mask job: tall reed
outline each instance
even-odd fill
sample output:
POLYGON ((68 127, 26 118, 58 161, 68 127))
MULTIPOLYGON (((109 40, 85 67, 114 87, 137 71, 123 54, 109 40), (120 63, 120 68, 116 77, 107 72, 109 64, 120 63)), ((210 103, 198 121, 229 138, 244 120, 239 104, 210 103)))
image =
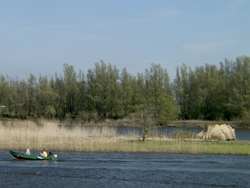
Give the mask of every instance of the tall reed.
POLYGON ((28 120, 26 121, 22 121, 0 122, 0 149, 23 149, 27 146, 35 150, 40 150, 48 148, 60 150, 83 150, 83 143, 96 142, 98 139, 98 142, 105 142, 107 138, 115 137, 116 133, 116 129, 113 127, 87 127, 75 126, 69 127, 63 126, 59 126, 60 122, 51 121, 45 121, 37 123, 28 120))
POLYGON ((170 138, 160 135, 153 135, 148 141, 144 142, 141 141, 141 137, 136 132, 132 132, 127 136, 121 136, 117 135, 116 128, 107 126, 91 126, 86 127, 82 126, 63 126, 60 122, 52 121, 45 121, 35 122, 26 120, 24 121, 5 121, 7 122, 0 121, 0 150, 7 150, 11 149, 16 150, 23 150, 24 152, 26 146, 29 146, 31 150, 35 150, 50 149, 58 151, 78 151, 101 152, 156 152, 179 153, 202 154, 239 154, 250 155, 250 142, 229 142, 207 141, 192 138, 190 139, 176 139, 170 138))

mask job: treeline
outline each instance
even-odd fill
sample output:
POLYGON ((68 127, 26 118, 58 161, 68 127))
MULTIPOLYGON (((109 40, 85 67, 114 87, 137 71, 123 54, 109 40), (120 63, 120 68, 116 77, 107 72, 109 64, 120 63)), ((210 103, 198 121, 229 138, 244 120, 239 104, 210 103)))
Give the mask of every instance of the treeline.
POLYGON ((125 68, 120 71, 111 64, 107 65, 102 61, 100 63, 96 63, 94 69, 89 69, 86 75, 81 69, 77 73, 72 65, 64 64, 63 75, 56 75, 49 78, 41 76, 37 79, 32 73, 26 81, 8 77, 0 76, 0 104, 7 106, 1 108, 5 116, 25 118, 30 117, 36 118, 43 117, 47 118, 70 119, 85 121, 96 121, 108 118, 116 119, 126 117, 137 113, 142 106, 153 109, 155 117, 161 122, 171 119, 176 119, 178 116, 179 109, 174 99, 170 86, 170 82, 167 70, 162 68, 161 65, 152 64, 150 68, 145 70, 145 73, 138 73, 137 77, 129 74, 125 68))
POLYGON ((162 68, 160 64, 151 64, 150 68, 145 70, 144 73, 138 73, 136 76, 130 75, 124 67, 121 71, 111 64, 106 65, 103 61, 95 64, 94 68, 88 70, 86 74, 80 69, 77 73, 72 65, 63 64, 63 75, 45 76, 36 78, 33 74, 26 80, 0 75, 0 111, 4 116, 13 117, 26 118, 31 117, 36 118, 45 117, 43 118, 72 119, 83 121, 96 121, 108 118, 114 119, 127 117, 138 113, 141 109, 146 107, 152 109, 155 117, 161 123, 175 119, 192 119, 215 120, 221 119, 226 120, 241 119, 249 116, 250 104, 250 58, 245 56, 239 57, 234 61, 225 60, 221 65, 219 69, 214 65, 208 65, 197 67, 193 70, 185 65, 177 68, 176 79, 171 83, 166 69, 162 68))
POLYGON ((184 119, 192 119, 215 120, 236 120, 249 119, 250 111, 250 58, 246 56, 242 57, 238 57, 235 62, 225 59, 225 63, 221 62, 219 70, 215 65, 206 64, 205 66, 197 67, 193 70, 185 65, 177 68, 177 74, 172 86, 173 92, 175 95, 176 102, 180 105, 180 114, 179 118, 184 119))

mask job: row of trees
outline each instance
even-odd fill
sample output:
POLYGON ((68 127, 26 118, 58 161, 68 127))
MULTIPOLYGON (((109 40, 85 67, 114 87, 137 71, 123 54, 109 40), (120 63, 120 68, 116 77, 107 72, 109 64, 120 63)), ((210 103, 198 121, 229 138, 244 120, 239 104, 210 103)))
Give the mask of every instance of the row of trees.
POLYGON ((232 120, 246 117, 249 115, 250 103, 250 58, 245 56, 239 57, 234 61, 225 60, 218 69, 215 65, 208 65, 197 67, 193 70, 185 65, 177 68, 176 79, 171 83, 166 69, 163 69, 160 64, 152 64, 150 68, 146 69, 144 73, 138 73, 136 77, 129 74, 125 68, 120 71, 114 66, 110 64, 106 65, 103 61, 96 63, 94 68, 88 70, 86 74, 81 70, 77 73, 72 65, 64 64, 63 69, 63 75, 56 75, 48 78, 47 76, 36 78, 32 73, 27 80, 21 80, 0 75, 0 104, 2 113, 10 116, 26 118, 31 117, 37 118, 40 117, 65 119, 66 118, 72 118, 85 121, 98 120, 108 118, 116 119, 138 114, 146 107, 151 111, 160 124, 172 119, 195 119, 214 120, 219 119, 232 120))
POLYGON ((225 63, 221 62, 219 70, 215 65, 206 64, 205 66, 198 67, 194 70, 184 64, 180 67, 177 68, 177 74, 172 86, 173 92, 175 95, 176 102, 180 105, 180 119, 196 119, 215 120, 220 119, 227 120, 231 120, 248 118, 250 113, 250 58, 245 56, 243 57, 238 57, 235 62, 225 59, 225 63))
POLYGON ((160 122, 164 122, 170 119, 177 119, 179 108, 175 101, 171 91, 169 78, 167 70, 156 64, 152 64, 150 68, 145 70, 145 73, 140 73, 136 76, 130 75, 125 68, 120 72, 115 66, 107 65, 103 61, 96 63, 94 69, 89 69, 86 76, 82 70, 77 73, 72 65, 64 64, 63 75, 57 75, 50 77, 51 78, 39 76, 38 81, 32 73, 27 81, 23 80, 14 79, 2 76, 0 78, 0 104, 7 106, 1 110, 10 116, 26 118, 31 117, 37 118, 40 117, 66 119, 72 118, 85 121, 98 120, 109 118, 121 118, 137 114, 142 106, 147 106, 153 109, 154 115, 160 122))

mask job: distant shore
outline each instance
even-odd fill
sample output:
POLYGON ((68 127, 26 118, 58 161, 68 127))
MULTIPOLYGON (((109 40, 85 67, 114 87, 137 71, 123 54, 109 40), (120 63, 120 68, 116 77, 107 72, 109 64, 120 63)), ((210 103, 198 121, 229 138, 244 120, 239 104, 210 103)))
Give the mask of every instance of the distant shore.
MULTIPOLYGON (((37 125, 41 125, 44 123, 48 122, 52 122, 59 125, 76 126, 127 126, 131 126, 135 127, 138 126, 134 120, 125 118, 125 119, 112 120, 108 119, 104 121, 80 122, 82 121, 66 120, 62 121, 56 120, 35 119, 26 119, 24 120, 20 119, 4 118, 0 118, 0 124, 4 124, 9 125, 14 123, 18 123, 29 122, 36 123, 37 125)), ((250 121, 249 123, 245 121, 219 121, 199 120, 176 120, 174 121, 170 121, 160 126, 165 127, 169 127, 190 128, 201 128, 205 129, 208 125, 222 124, 226 124, 229 125, 234 128, 243 128, 250 129, 250 121)))

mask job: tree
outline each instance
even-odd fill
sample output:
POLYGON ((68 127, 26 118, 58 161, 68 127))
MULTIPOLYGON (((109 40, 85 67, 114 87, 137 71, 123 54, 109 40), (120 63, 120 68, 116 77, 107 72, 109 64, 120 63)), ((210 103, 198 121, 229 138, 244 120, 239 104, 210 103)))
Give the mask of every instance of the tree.
POLYGON ((88 96, 87 82, 86 82, 84 73, 80 70, 79 71, 78 75, 77 88, 77 92, 78 90, 76 101, 76 110, 78 119, 83 120, 88 120, 88 101, 87 94, 88 96))
POLYGON ((112 66, 110 63, 107 68, 108 81, 109 91, 110 91, 109 95, 110 101, 108 105, 109 111, 109 117, 112 118, 117 118, 121 116, 122 110, 122 102, 121 98, 122 88, 120 84, 118 84, 118 82, 120 78, 119 74, 119 70, 115 67, 117 66, 112 66))
POLYGON ((40 76, 39 76, 37 88, 37 94, 36 98, 37 102, 37 112, 39 116, 41 116, 53 119, 56 114, 55 106, 56 100, 59 97, 57 93, 54 92, 52 88, 53 84, 50 84, 53 82, 48 80, 47 76, 44 77, 40 76))
POLYGON ((120 112, 121 112, 121 102, 120 97, 121 91, 121 87, 118 83, 119 77, 119 70, 115 67, 110 64, 107 66, 102 60, 101 63, 97 63, 95 64, 95 68, 93 70, 89 70, 87 75, 90 92, 89 91, 88 97, 91 102, 91 104, 95 106, 95 109, 99 116, 103 119, 110 118, 114 118, 118 117, 120 112))
POLYGON ((35 116, 36 114, 36 99, 35 101, 36 93, 36 77, 34 75, 30 74, 30 77, 27 82, 27 86, 28 104, 27 103, 28 107, 28 115, 31 116, 35 116))
POLYGON ((218 72, 217 67, 215 66, 211 66, 207 64, 206 63, 205 70, 205 74, 206 76, 204 90, 204 105, 203 107, 204 119, 211 120, 219 119, 220 114, 219 111, 219 102, 217 99, 219 98, 218 93, 217 83, 218 77, 217 78, 218 72))
POLYGON ((128 114, 132 112, 133 108, 132 107, 132 93, 133 95, 132 86, 132 82, 133 78, 127 71, 125 67, 124 69, 122 69, 121 75, 120 77, 122 90, 121 93, 121 97, 120 97, 122 102, 123 112, 123 116, 127 116, 128 114))
POLYGON ((65 103, 66 115, 68 112, 71 116, 75 113, 76 103, 76 99, 78 90, 77 86, 77 82, 76 71, 75 73, 74 68, 72 65, 64 64, 64 68, 63 73, 64 71, 64 76, 65 94, 65 103))
POLYGON ((66 99, 65 92, 66 94, 65 89, 64 80, 62 76, 59 77, 56 72, 55 74, 55 78, 51 80, 50 84, 53 91, 55 93, 54 106, 56 113, 55 117, 56 116, 58 118, 64 118, 66 114, 65 99, 66 99))
POLYGON ((1 116, 6 109, 6 106, 9 100, 8 100, 9 98, 8 85, 4 77, 4 76, 1 75, 0 78, 0 108, 1 116))
POLYGON ((138 73, 136 78, 135 75, 132 79, 132 105, 133 107, 131 108, 135 109, 138 106, 146 104, 145 91, 146 93, 145 86, 144 75, 142 73, 138 73))
POLYGON ((162 124, 168 120, 175 119, 177 118, 178 111, 179 111, 174 99, 173 95, 171 93, 168 82, 169 78, 166 70, 163 69, 160 64, 156 65, 157 64, 151 64, 150 70, 146 69, 145 74, 145 82, 146 82, 145 86, 146 88, 145 97, 147 100, 147 105, 151 105, 154 109, 154 115, 157 120, 159 124, 162 124))
POLYGON ((140 129, 142 133, 143 141, 146 141, 146 137, 148 136, 152 129, 155 125, 156 120, 155 122, 154 112, 153 108, 147 105, 143 105, 139 107, 138 108, 138 112, 135 118, 135 119, 138 123, 140 127, 140 129))
POLYGON ((190 89, 188 80, 188 76, 187 67, 184 63, 183 66, 182 65, 181 70, 178 66, 176 70, 177 72, 176 79, 175 79, 173 84, 172 87, 174 91, 175 97, 176 100, 178 105, 180 105, 180 118, 183 119, 190 119, 188 111, 189 111, 189 106, 188 101, 189 103, 190 89))
POLYGON ((28 112, 28 107, 27 100, 28 102, 27 95, 27 86, 25 81, 23 80, 19 81, 21 82, 17 81, 17 85, 16 90, 14 93, 15 94, 13 103, 15 106, 15 114, 20 117, 23 118, 27 118, 28 112))

